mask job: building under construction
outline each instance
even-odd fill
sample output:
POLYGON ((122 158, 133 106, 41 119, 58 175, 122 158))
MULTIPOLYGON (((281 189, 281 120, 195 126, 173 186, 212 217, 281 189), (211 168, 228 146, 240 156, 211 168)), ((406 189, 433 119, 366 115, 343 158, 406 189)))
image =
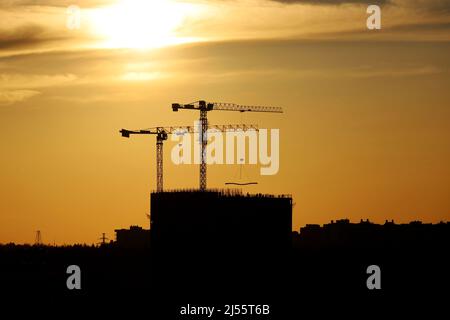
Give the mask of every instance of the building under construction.
POLYGON ((185 250, 187 245, 197 248, 212 247, 254 249, 262 248, 264 250, 289 248, 291 242, 292 222, 292 197, 288 195, 277 196, 258 194, 254 195, 244 194, 239 190, 210 190, 206 191, 192 190, 180 190, 176 191, 157 192, 151 194, 151 222, 152 242, 156 248, 161 247, 185 250))
POLYGON ((187 104, 172 103, 172 110, 176 112, 181 109, 200 111, 199 127, 159 127, 137 130, 121 129, 121 133, 124 138, 135 134, 156 135, 156 192, 151 194, 150 234, 151 232, 152 274, 156 291, 161 292, 166 289, 168 294, 173 300, 173 287, 189 290, 194 287, 208 292, 214 288, 238 284, 244 282, 255 292, 261 292, 261 285, 266 285, 267 275, 274 274, 273 280, 279 283, 279 276, 286 273, 284 259, 291 246, 292 218, 292 196, 254 195, 244 194, 238 190, 213 190, 207 188, 207 133, 210 128, 220 131, 258 130, 256 125, 226 125, 212 126, 208 124, 207 113, 215 110, 220 111, 282 113, 282 108, 274 107, 241 105, 229 103, 208 102, 202 100, 187 104), (166 191, 163 186, 163 143, 170 134, 180 134, 180 128, 182 132, 199 134, 200 153, 199 180, 199 190, 166 191))
MULTIPOLYGON (((291 246, 292 222, 292 196, 254 195, 244 194, 237 190, 215 190, 207 189, 206 191, 194 190, 156 192, 151 194, 151 219, 152 251, 154 255, 153 277, 155 287, 159 290, 176 287, 178 294, 193 296, 192 287, 198 292, 217 292, 217 288, 240 288, 240 294, 267 295, 267 288, 286 283, 287 279, 282 278, 286 274, 288 253, 291 246)), ((169 296, 173 297, 174 292, 169 290, 169 296)))

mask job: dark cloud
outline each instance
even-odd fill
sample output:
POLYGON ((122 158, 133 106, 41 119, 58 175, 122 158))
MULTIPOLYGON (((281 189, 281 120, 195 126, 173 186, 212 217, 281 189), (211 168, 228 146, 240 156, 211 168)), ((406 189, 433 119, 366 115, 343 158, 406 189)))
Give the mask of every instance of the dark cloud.
POLYGON ((450 0, 267 0, 270 1, 284 4, 288 5, 293 4, 326 5, 358 4, 365 5, 377 4, 378 5, 390 5, 422 11, 436 13, 450 13, 450 0))
POLYGON ((11 8, 25 6, 38 6, 61 7, 67 7, 71 5, 76 5, 82 8, 94 7, 101 6, 113 3, 115 1, 109 0, 0 0, 0 8, 11 8))
POLYGON ((424 23, 416 23, 406 24, 394 26, 387 28, 388 31, 409 32, 439 32, 437 31, 446 32, 449 36, 450 34, 450 22, 426 22, 424 23))
POLYGON ((392 0, 270 0, 272 1, 281 3, 286 4, 300 4, 321 5, 331 5, 352 4, 363 4, 368 5, 375 4, 382 5, 387 4, 392 2, 392 0))
POLYGON ((424 11, 436 13, 450 13, 450 0, 396 0, 396 5, 401 6, 413 8, 420 11, 424 11))
POLYGON ((11 29, 5 30, 0 30, 0 49, 8 49, 25 48, 30 47, 47 42, 60 40, 63 38, 50 35, 44 28, 38 25, 30 24, 11 29))

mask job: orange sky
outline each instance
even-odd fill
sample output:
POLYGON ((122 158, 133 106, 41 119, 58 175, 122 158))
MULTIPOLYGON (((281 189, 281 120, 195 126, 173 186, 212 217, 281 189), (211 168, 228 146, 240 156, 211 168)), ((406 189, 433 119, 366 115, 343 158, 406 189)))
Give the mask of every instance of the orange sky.
MULTIPOLYGON (((36 230, 41 230, 44 243, 96 242, 102 231, 114 239, 113 230, 135 224, 148 227, 149 191, 155 189, 155 139, 146 135, 123 139, 118 132, 122 128, 137 129, 165 125, 192 125, 199 113, 188 111, 172 113, 171 102, 186 103, 200 99, 256 105, 282 106, 286 112, 282 115, 209 112, 210 123, 258 123, 260 128, 281 128, 280 172, 275 176, 259 176, 259 166, 245 166, 243 176, 249 180, 257 180, 259 185, 244 188, 245 192, 291 193, 294 198, 294 229, 309 223, 326 223, 332 219, 347 218, 356 221, 367 218, 380 223, 387 219, 403 222, 414 220, 436 222, 450 219, 450 60, 450 1, 387 1, 382 8, 382 31, 368 31, 365 27, 366 7, 352 1, 298 1, 294 4, 265 0, 211 1, 153 1, 151 7, 138 0, 120 2, 105 0, 63 1, 41 0, 37 1, 10 0, 0 3, 0 151, 0 242, 32 243, 36 230), (79 29, 67 29, 67 7, 70 3, 80 6, 81 24, 79 29)), ((174 166, 170 160, 170 151, 174 143, 168 140, 165 145, 165 188, 198 187, 198 166, 174 166)), ((239 166, 215 166, 208 167, 209 187, 224 187, 225 182, 239 177, 239 166)))

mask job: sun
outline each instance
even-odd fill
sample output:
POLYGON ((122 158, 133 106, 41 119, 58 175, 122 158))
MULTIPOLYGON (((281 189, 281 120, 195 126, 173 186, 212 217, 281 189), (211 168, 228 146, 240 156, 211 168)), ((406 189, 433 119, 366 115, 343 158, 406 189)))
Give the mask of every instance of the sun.
POLYGON ((93 32, 102 39, 101 46, 109 48, 134 48, 139 49, 154 48, 194 41, 193 37, 181 37, 177 35, 177 31, 186 19, 198 13, 198 8, 191 4, 168 0, 122 0, 111 6, 97 9, 93 11, 90 18, 93 28, 93 32))

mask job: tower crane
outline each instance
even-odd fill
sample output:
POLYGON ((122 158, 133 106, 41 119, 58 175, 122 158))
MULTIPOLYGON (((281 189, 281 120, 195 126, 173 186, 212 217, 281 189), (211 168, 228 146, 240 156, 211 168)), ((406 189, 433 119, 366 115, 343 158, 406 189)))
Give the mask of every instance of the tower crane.
MULTIPOLYGON (((168 134, 191 133, 199 133, 198 128, 191 126, 174 126, 172 127, 155 127, 146 129, 138 130, 133 130, 121 129, 120 132, 122 136, 128 138, 132 135, 156 135, 156 149, 157 185, 157 192, 163 192, 163 142, 168 139, 168 134)), ((222 131, 253 130, 258 130, 258 127, 255 125, 248 125, 238 124, 236 125, 210 125, 205 129, 213 129, 218 131, 222 131)))
POLYGON ((208 127, 207 112, 215 110, 224 111, 253 112, 283 113, 283 109, 279 107, 257 106, 241 105, 233 103, 209 102, 202 100, 187 104, 172 103, 172 110, 176 113, 179 109, 194 110, 200 110, 200 116, 201 132, 200 136, 201 154, 200 173, 199 182, 201 191, 205 191, 207 186, 206 145, 207 147, 207 131, 208 127))

